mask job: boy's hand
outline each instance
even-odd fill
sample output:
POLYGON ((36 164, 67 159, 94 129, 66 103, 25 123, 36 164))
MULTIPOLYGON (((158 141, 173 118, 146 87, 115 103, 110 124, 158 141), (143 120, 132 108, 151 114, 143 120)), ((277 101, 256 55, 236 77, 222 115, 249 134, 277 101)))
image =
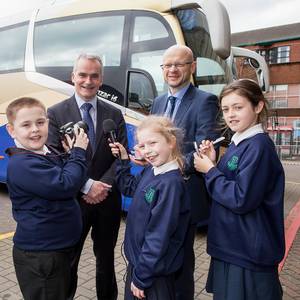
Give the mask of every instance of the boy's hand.
POLYGON ((78 128, 74 128, 75 138, 75 140, 74 147, 78 147, 83 149, 86 150, 89 142, 89 140, 86 133, 85 133, 83 128, 82 128, 76 127, 78 128))
POLYGON ((64 134, 66 135, 63 137, 65 137, 62 141, 62 145, 64 150, 66 151, 64 152, 69 152, 70 150, 71 148, 72 150, 75 140, 75 139, 73 136, 72 140, 68 134, 64 134))
POLYGON ((214 167, 214 164, 207 155, 203 154, 200 154, 198 157, 197 153, 194 153, 194 166, 197 171, 203 173, 207 173, 210 169, 214 167))
POLYGON ((117 142, 113 143, 110 142, 109 145, 111 149, 112 153, 115 157, 120 157, 120 159, 124 160, 129 159, 127 152, 123 145, 117 142))
POLYGON ((142 290, 136 287, 133 283, 132 281, 131 284, 131 290, 134 296, 138 298, 139 299, 144 299, 145 297, 145 295, 144 290, 142 290))

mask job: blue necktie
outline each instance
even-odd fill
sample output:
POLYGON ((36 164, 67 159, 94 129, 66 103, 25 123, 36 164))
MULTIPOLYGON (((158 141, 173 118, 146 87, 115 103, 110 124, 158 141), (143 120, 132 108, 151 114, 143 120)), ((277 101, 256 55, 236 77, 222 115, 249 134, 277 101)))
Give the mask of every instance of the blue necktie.
POLYGON ((87 124, 89 129, 88 131, 88 135, 90 143, 94 152, 95 149, 95 133, 93 121, 89 112, 92 107, 92 104, 88 103, 84 103, 81 107, 83 114, 83 121, 87 124))
POLYGON ((168 99, 169 103, 170 101, 171 107, 169 114, 169 117, 172 119, 175 107, 176 101, 176 97, 172 96, 169 96, 168 99))

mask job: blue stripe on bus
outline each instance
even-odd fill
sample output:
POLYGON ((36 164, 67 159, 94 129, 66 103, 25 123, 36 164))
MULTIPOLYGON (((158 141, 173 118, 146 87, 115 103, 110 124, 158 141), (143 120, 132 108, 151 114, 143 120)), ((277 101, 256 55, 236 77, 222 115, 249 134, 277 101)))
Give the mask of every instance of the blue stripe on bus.
MULTIPOLYGON (((135 132, 136 126, 126 123, 127 132, 128 142, 128 146, 130 151, 132 150, 135 144, 135 132)), ((132 198, 122 196, 122 210, 124 211, 128 211, 130 205, 132 200, 132 198)), ((142 167, 132 164, 131 171, 132 174, 135 174, 142 171, 142 167)))
POLYGON ((6 126, 5 125, 1 126, 0 127, 0 137, 1 145, 0 154, 1 158, 3 155, 4 159, 1 159, 0 157, 0 182, 6 183, 6 173, 8 161, 8 158, 6 154, 5 155, 5 150, 9 147, 13 146, 14 145, 14 141, 13 140, 9 135, 6 129, 6 126))

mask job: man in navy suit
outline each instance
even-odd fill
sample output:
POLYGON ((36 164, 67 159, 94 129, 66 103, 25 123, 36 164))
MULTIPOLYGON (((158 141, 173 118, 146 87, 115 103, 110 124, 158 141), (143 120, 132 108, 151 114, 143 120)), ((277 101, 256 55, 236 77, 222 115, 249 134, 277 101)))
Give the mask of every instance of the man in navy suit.
POLYGON ((176 299, 185 300, 189 300, 194 299, 194 276, 195 258, 193 248, 194 239, 196 230, 196 225, 200 223, 206 223, 209 215, 209 200, 202 175, 194 169, 193 159, 194 147, 193 142, 196 141, 198 145, 202 140, 207 139, 212 140, 218 137, 217 126, 218 100, 215 95, 199 90, 190 83, 191 77, 195 72, 196 66, 191 49, 185 46, 175 45, 167 49, 163 57, 162 69, 165 82, 168 84, 168 93, 158 97, 154 101, 152 108, 151 113, 168 116, 173 120, 176 125, 184 130, 184 136, 183 151, 185 158, 185 174, 188 178, 187 182, 192 204, 192 214, 190 227, 185 244, 185 257, 183 266, 177 275, 176 282, 176 299))
POLYGON ((93 242, 93 250, 96 257, 96 283, 97 299, 106 300, 117 300, 117 286, 114 267, 114 248, 116 244, 120 224, 121 208, 121 196, 114 182, 115 172, 115 158, 112 154, 106 137, 103 131, 103 120, 112 119, 116 125, 117 140, 127 147, 127 137, 125 123, 122 112, 111 105, 97 99, 97 92, 103 81, 103 66, 100 57, 92 55, 82 54, 75 61, 72 78, 75 88, 75 94, 70 98, 53 106, 48 109, 49 129, 48 145, 59 151, 63 151, 59 130, 61 126, 69 122, 77 122, 83 119, 89 126, 89 145, 87 150, 88 170, 88 179, 82 188, 78 199, 81 208, 83 220, 83 233, 72 263, 72 285, 68 299, 73 299, 77 285, 77 269, 84 242, 90 229, 93 242))

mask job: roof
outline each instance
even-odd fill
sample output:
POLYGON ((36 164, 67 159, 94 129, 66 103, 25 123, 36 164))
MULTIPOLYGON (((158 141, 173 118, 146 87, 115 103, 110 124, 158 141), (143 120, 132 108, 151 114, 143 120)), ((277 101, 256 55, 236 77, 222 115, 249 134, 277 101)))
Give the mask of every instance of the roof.
POLYGON ((232 45, 236 46, 257 45, 269 45, 276 42, 283 41, 291 40, 300 39, 300 22, 291 24, 280 26, 271 27, 260 29, 248 31, 233 33, 231 37, 232 39, 232 45))

